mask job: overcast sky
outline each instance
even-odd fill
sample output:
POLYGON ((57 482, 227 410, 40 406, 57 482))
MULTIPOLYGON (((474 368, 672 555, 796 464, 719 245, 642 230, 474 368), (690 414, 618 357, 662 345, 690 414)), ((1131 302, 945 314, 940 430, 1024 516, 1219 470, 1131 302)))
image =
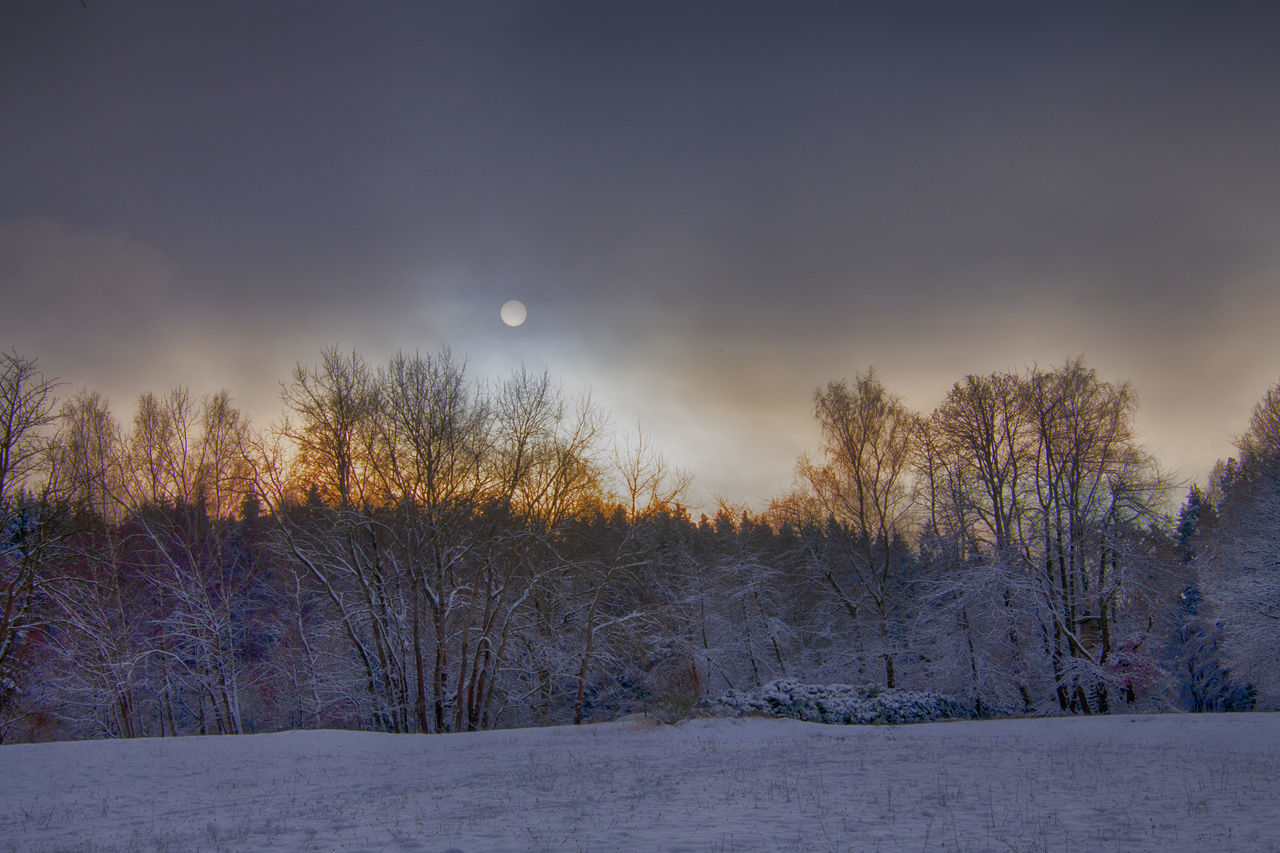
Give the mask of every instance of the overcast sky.
POLYGON ((199 395, 225 387, 260 427, 279 415, 278 382, 334 342, 380 363, 396 351, 453 349, 480 379, 545 368, 573 394, 588 388, 624 430, 639 421, 675 463, 695 472, 695 503, 716 494, 759 507, 791 485, 796 455, 818 447, 811 397, 817 385, 874 366, 884 382, 926 413, 963 375, 1054 364, 1079 354, 1105 378, 1134 384, 1145 444, 1179 477, 1203 480, 1280 372, 1280 8, 1268 3, 1137 4, 569 2, 128 2, 113 0, 6 0, 0 14, 0 339, 69 384, 103 391, 126 422, 139 392, 187 385, 199 395), (530 309, 523 327, 502 326, 497 311, 514 297, 530 309))

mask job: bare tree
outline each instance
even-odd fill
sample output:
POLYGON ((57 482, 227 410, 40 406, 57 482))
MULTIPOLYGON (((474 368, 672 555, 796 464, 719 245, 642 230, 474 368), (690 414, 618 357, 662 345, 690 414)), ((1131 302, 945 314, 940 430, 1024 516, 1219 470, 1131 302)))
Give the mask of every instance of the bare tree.
POLYGON ((1004 559, 1024 535, 1026 489, 1031 467, 1027 458, 1032 426, 1018 377, 1006 373, 986 377, 970 376, 955 384, 929 420, 930 435, 941 463, 950 467, 950 503, 961 524, 960 536, 971 544, 975 535, 1004 559), (977 532, 970 527, 969 519, 981 526, 977 532))
POLYGON ((884 389, 872 371, 857 376, 853 385, 833 381, 815 393, 815 412, 824 440, 824 462, 802 461, 800 469, 827 520, 825 544, 833 547, 817 558, 829 587, 856 620, 864 603, 875 628, 887 686, 895 686, 894 645, 891 636, 891 612, 894 606, 895 574, 914 504, 910 482, 917 420, 897 396, 884 389))
POLYGON ((122 492, 122 449, 119 425, 111 412, 108 401, 96 392, 82 391, 70 400, 63 403, 59 414, 57 430, 50 448, 50 478, 59 499, 65 501, 83 522, 109 523, 119 519, 126 505, 122 492))
POLYGON ((377 407, 377 394, 374 378, 363 358, 354 352, 347 357, 334 346, 323 350, 320 366, 295 365, 291 383, 282 386, 281 396, 287 412, 282 432, 293 442, 297 455, 293 465, 298 487, 304 493, 313 489, 320 499, 343 508, 357 505, 363 500, 377 501, 377 495, 365 494, 371 482, 368 472, 371 427, 377 407), (288 420, 289 413, 299 419, 296 424, 288 420))
MULTIPOLYGON (((933 605, 924 610, 924 621, 936 625, 940 619, 949 620, 962 636, 961 654, 966 663, 967 688, 979 709, 988 694, 997 702, 1007 701, 1002 686, 1015 682, 1024 711, 1034 708, 1029 675, 1035 668, 1029 657, 1036 653, 1026 614, 1035 608, 1023 581, 1031 566, 1027 546, 1028 502, 1034 464, 1031 455, 1032 426, 1020 377, 1007 373, 986 377, 970 376, 955 384, 927 421, 922 421, 918 467, 930 508, 924 547, 930 547, 936 573, 927 596, 933 605)), ((938 654, 935 660, 955 660, 955 655, 938 654)))
POLYGON ((130 737, 148 733, 139 690, 149 646, 145 622, 147 609, 133 594, 140 587, 131 573, 131 541, 120 525, 127 513, 123 437, 107 401, 96 393, 81 392, 61 406, 57 429, 49 448, 49 475, 58 504, 69 508, 72 514, 60 556, 61 580, 51 595, 57 628, 56 657, 50 666, 65 673, 54 681, 61 688, 60 717, 74 725, 91 726, 93 733, 130 737))
POLYGON ((634 523, 648 514, 657 513, 674 508, 692 483, 692 475, 686 471, 671 467, 663 454, 654 447, 652 441, 638 424, 635 438, 614 447, 614 462, 623 490, 622 498, 627 509, 627 520, 634 523))
POLYGON ((29 632, 42 622, 36 608, 47 553, 55 534, 47 500, 47 479, 40 485, 31 481, 47 458, 47 428, 53 421, 56 383, 39 372, 36 361, 9 351, 0 353, 0 742, 3 738, 8 702, 20 689, 15 665, 29 632))
POLYGON ((603 664, 619 664, 609 641, 624 630, 637 628, 645 623, 651 615, 649 609, 626 595, 625 588, 639 584, 640 572, 650 564, 649 556, 640 544, 643 540, 635 524, 626 524, 615 543, 602 543, 595 559, 583 560, 572 567, 577 581, 586 583, 585 595, 575 596, 578 610, 572 621, 579 623, 577 661, 572 721, 576 726, 584 721, 587 684, 593 668, 603 664))
POLYGON ((1240 469, 1246 471, 1256 468, 1260 474, 1264 470, 1280 464, 1280 383, 1267 390, 1262 398, 1255 406, 1251 415, 1249 427, 1237 443, 1240 454, 1240 469))
POLYGON ((569 514, 579 509, 584 501, 598 500, 602 489, 597 447, 604 419, 589 397, 582 397, 572 406, 558 389, 551 386, 548 374, 534 376, 521 369, 499 387, 494 406, 493 462, 497 470, 497 484, 506 510, 530 521, 544 531, 554 530, 569 514))
POLYGON ((239 733, 243 731, 242 693, 244 685, 244 617, 254 586, 249 555, 236 540, 232 514, 251 491, 245 449, 249 428, 224 391, 206 398, 197 410, 185 389, 175 389, 160 403, 150 393, 141 396, 132 434, 127 438, 125 458, 131 461, 123 477, 133 524, 145 542, 151 581, 162 594, 163 615, 157 615, 161 634, 153 653, 176 665, 196 697, 202 732, 239 733))
POLYGON ((11 350, 0 354, 0 500, 8 504, 27 483, 27 478, 42 465, 48 438, 44 431, 54 420, 55 393, 58 383, 40 373, 35 359, 26 358, 11 350))
MULTIPOLYGON (((490 599, 502 586, 488 570, 490 564, 467 559, 473 555, 472 514, 481 505, 490 486, 487 467, 492 417, 489 406, 467 386, 465 368, 445 350, 435 356, 396 356, 381 376, 384 418, 379 419, 383 448, 378 457, 386 489, 397 498, 399 510, 387 533, 397 540, 403 568, 407 573, 415 690, 414 702, 420 731, 444 731, 451 634, 460 608, 470 616, 475 607, 461 608, 479 593, 490 599), (433 648, 429 697, 425 631, 430 629, 433 648)), ((467 718, 474 692, 468 692, 465 678, 468 656, 473 653, 469 621, 461 638, 459 678, 455 679, 455 728, 467 718)), ((481 619, 481 649, 490 649, 485 629, 491 627, 490 618, 481 619)), ((519 477, 524 463, 516 459, 511 477, 519 477)))

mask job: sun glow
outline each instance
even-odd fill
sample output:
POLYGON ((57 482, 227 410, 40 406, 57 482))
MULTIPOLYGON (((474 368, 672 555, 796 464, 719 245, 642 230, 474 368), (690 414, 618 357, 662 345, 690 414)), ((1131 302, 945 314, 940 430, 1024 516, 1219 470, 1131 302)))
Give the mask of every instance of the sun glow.
POLYGON ((525 305, 519 300, 509 300, 503 304, 500 310, 500 315, 502 322, 511 327, 517 327, 525 322, 527 315, 527 310, 525 305))

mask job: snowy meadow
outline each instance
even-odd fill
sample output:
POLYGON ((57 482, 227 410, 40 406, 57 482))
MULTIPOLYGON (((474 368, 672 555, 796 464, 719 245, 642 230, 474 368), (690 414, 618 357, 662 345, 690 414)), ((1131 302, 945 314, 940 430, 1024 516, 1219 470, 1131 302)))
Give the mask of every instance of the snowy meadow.
POLYGON ((300 731, 261 735, 68 742, 0 747, 0 849, 20 851, 166 850, 525 851, 985 851, 1280 850, 1280 714, 1116 716, 935 723, 910 726, 836 726, 766 718, 694 719, 672 726, 637 718, 595 725, 423 736, 331 731, 300 731))

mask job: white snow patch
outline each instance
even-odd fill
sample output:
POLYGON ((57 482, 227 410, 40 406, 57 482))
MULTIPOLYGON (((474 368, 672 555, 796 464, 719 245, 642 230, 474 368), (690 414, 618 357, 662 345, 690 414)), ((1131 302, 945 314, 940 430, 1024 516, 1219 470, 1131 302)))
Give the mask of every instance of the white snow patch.
POLYGON ((958 719, 970 719, 975 716, 973 708, 957 700, 939 694, 866 685, 857 686, 844 684, 816 685, 780 678, 758 689, 745 691, 730 690, 721 697, 704 702, 702 706, 717 716, 761 715, 833 724, 916 723, 958 719))
POLYGON ((779 719, 694 719, 675 726, 653 726, 637 720, 589 726, 427 736, 315 731, 246 736, 0 746, 0 850, 207 850, 636 851, 987 851, 1280 850, 1280 713, 1231 715, 1176 715, 952 722, 904 726, 832 726, 779 719))

